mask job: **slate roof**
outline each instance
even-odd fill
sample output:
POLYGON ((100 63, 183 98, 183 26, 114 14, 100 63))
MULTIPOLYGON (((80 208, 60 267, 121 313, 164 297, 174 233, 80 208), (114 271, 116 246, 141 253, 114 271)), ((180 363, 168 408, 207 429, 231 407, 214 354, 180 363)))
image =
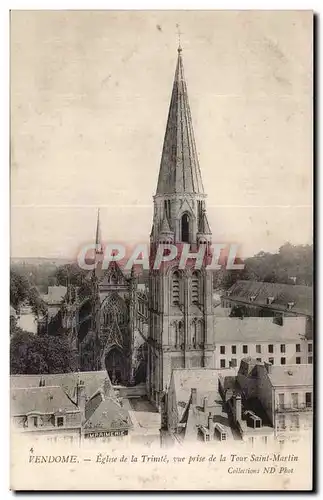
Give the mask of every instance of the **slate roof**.
POLYGON ((87 372, 46 375, 19 375, 10 377, 11 387, 11 415, 25 415, 30 412, 55 414, 60 411, 79 411, 76 401, 76 386, 78 381, 84 381, 86 397, 85 412, 85 429, 94 431, 105 430, 114 430, 128 429, 133 426, 127 409, 122 407, 116 397, 108 376, 104 370, 99 372, 87 372), (46 382, 44 387, 39 386, 40 379, 46 382))
POLYGON ((295 342, 301 340, 301 336, 305 335, 306 317, 285 317, 282 326, 278 325, 273 322, 273 318, 269 317, 246 317, 242 319, 238 318, 224 317, 215 317, 215 324, 214 329, 216 342, 230 343, 239 342, 284 342, 292 341, 295 342))
POLYGON ((25 415, 34 411, 43 414, 53 414, 59 411, 78 411, 77 407, 67 396, 61 387, 50 386, 46 387, 34 387, 15 389, 11 389, 11 415, 25 415))
POLYGON ((95 410, 85 423, 84 428, 87 430, 113 430, 113 429, 117 430, 128 429, 132 427, 132 423, 129 414, 128 410, 122 408, 118 402, 113 398, 109 397, 103 400, 102 400, 95 410))
POLYGON ((177 369, 173 370, 172 375, 174 387, 175 390, 177 403, 184 402, 188 402, 191 394, 191 389, 193 388, 197 389, 197 404, 202 405, 204 396, 213 395, 215 400, 218 394, 218 371, 214 369, 196 369, 193 368, 189 369, 177 369))
POLYGON ((162 154, 156 194, 189 193, 194 193, 203 194, 204 192, 196 148, 191 115, 184 73, 183 62, 180 47, 178 53, 178 57, 171 99, 162 154))
POLYGON ((274 387, 291 386, 313 386, 313 365, 307 364, 303 364, 299 365, 271 365, 271 372, 267 374, 271 382, 274 387))
POLYGON ((10 385, 11 389, 18 388, 25 388, 38 387, 41 379, 45 380, 45 388, 49 386, 60 386, 68 396, 74 401, 76 401, 76 386, 79 380, 83 380, 85 387, 85 391, 89 399, 97 391, 99 387, 105 387, 105 394, 112 394, 113 390, 111 383, 108 376, 107 372, 103 370, 104 371, 75 372, 60 374, 28 375, 10 375, 10 385))
POLYGON ((254 281, 240 280, 235 283, 223 297, 232 300, 236 300, 240 303, 256 305, 262 306, 268 309, 311 316, 313 316, 313 291, 312 287, 298 285, 275 283, 260 282, 254 281), (274 297, 272 304, 267 304, 267 297, 274 297), (288 310, 288 303, 294 302, 294 306, 288 310), (250 302, 251 297, 255 297, 254 301, 250 302))

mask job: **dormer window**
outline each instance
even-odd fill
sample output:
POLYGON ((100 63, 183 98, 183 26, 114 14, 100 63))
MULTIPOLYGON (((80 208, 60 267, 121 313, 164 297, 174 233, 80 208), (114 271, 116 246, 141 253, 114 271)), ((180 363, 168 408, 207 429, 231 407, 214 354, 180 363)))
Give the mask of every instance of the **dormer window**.
POLYGON ((271 297, 267 297, 267 305, 269 305, 273 303, 274 299, 274 297, 270 296, 271 297))
POLYGON ((29 428, 37 428, 41 426, 42 424, 42 420, 40 416, 36 415, 28 415, 25 424, 25 426, 29 428))
POLYGON ((287 306, 289 310, 292 309, 295 304, 294 302, 288 302, 287 306))
POLYGON ((256 298, 256 296, 250 296, 249 300, 251 301, 249 302, 254 302, 254 301, 256 298))
POLYGON ((63 427, 65 424, 65 417, 63 416, 57 416, 55 420, 55 425, 58 427, 63 427))

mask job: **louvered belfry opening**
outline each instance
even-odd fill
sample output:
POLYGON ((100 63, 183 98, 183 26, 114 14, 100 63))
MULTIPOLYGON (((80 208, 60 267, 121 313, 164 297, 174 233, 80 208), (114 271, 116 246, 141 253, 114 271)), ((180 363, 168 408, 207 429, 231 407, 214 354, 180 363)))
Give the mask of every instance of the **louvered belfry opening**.
POLYGON ((179 291, 180 293, 179 286, 179 275, 177 271, 176 270, 173 274, 172 279, 172 301, 173 305, 178 305, 179 303, 179 291))
POLYGON ((192 276, 192 281, 191 285, 192 285, 191 291, 192 295, 192 303, 194 304, 198 304, 199 302, 199 278, 197 274, 197 273, 194 272, 192 276))

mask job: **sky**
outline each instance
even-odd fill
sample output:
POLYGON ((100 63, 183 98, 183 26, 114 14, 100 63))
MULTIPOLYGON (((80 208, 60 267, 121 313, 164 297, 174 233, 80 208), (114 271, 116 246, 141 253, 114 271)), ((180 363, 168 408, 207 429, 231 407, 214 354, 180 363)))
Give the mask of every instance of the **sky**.
POLYGON ((81 245, 94 241, 97 212, 99 206, 103 241, 130 244, 148 242, 152 222, 153 204, 176 63, 178 38, 176 24, 180 25, 183 62, 202 177, 207 196, 207 211, 214 243, 239 243, 242 256, 250 256, 262 250, 274 252, 286 241, 296 244, 312 244, 312 12, 302 11, 13 11, 11 19, 11 257, 75 258, 81 245))

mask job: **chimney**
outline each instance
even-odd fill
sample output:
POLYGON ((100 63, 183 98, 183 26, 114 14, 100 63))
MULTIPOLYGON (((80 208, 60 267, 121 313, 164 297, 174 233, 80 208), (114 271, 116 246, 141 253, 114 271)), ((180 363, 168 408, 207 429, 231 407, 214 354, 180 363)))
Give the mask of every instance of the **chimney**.
POLYGON ((192 388, 191 391, 191 401, 192 405, 196 405, 197 403, 197 390, 196 388, 192 388))
POLYGON ((239 394, 235 394, 233 397, 233 408, 234 418, 235 422, 241 422, 242 418, 242 410, 241 395, 239 394))
POLYGON ((79 379, 79 381, 76 388, 77 395, 77 399, 76 403, 80 410, 81 414, 81 421, 83 424, 85 417, 85 400, 86 396, 85 391, 85 386, 83 381, 79 379))
POLYGON ((208 429, 211 430, 212 430, 213 426, 213 416, 211 412, 209 412, 208 419, 208 429))
POLYGON ((205 397, 203 399, 203 411, 206 412, 208 407, 208 399, 209 398, 205 397))

